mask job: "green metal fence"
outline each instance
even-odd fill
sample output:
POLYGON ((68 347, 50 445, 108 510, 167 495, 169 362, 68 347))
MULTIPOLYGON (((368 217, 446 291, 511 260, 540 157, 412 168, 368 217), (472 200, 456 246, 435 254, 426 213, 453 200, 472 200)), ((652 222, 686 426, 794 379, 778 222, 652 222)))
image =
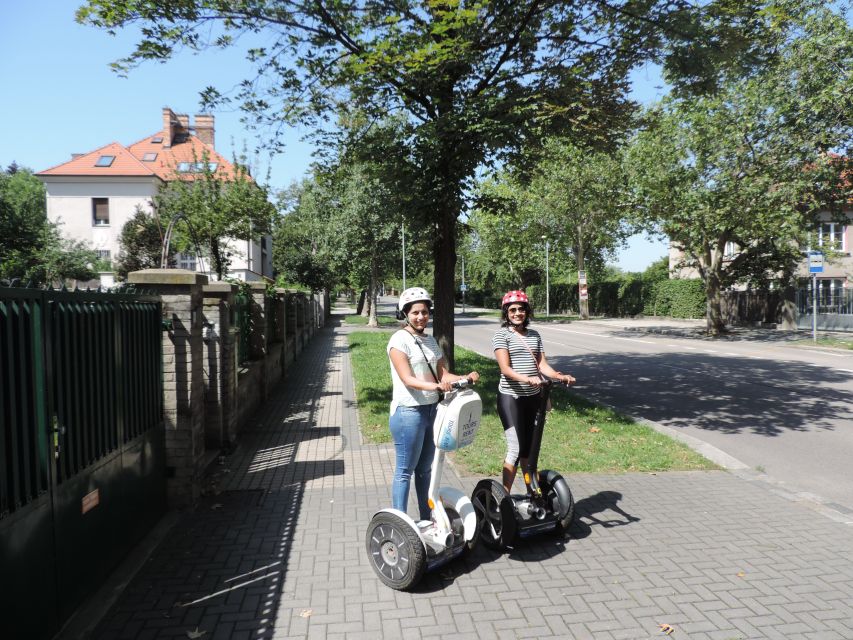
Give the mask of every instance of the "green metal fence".
POLYGON ((161 307, 159 297, 119 293, 55 291, 0 288, 0 574, 0 637, 50 638, 62 623, 165 512, 165 447, 162 417, 163 408, 161 307))

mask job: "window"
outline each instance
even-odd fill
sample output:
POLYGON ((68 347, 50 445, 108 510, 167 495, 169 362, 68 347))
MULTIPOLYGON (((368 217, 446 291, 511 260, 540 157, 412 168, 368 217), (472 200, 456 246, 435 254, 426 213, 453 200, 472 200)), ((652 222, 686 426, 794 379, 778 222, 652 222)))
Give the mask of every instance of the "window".
POLYGON ((156 136, 151 139, 151 143, 155 144, 159 144, 162 143, 163 139, 163 137, 161 136, 156 136))
POLYGON ((825 246, 831 246, 835 249, 841 251, 846 251, 845 241, 846 231, 846 226, 833 222, 829 222, 820 224, 818 235, 818 245, 822 247, 825 246))
POLYGON ((96 167, 110 167, 115 159, 115 156, 111 155, 101 155, 95 164, 96 167))
POLYGON ((178 256, 178 268, 182 269, 186 269, 192 271, 196 271, 196 258, 195 254, 179 253, 178 256))
MULTIPOLYGON (((201 162, 180 162, 177 167, 177 171, 180 173, 199 173, 205 171, 205 163, 201 162)), ((219 164, 215 162, 207 162, 207 170, 211 172, 215 172, 219 164)))
POLYGON ((109 202, 108 198, 93 198, 92 201, 93 223, 94 226, 109 226, 109 202))
POLYGON ((154 152, 148 152, 143 155, 142 160, 145 162, 152 162, 156 160, 158 154, 154 152))
POLYGON ((104 260, 109 261, 111 258, 111 251, 109 250, 97 249, 99 250, 95 250, 96 255, 99 260, 104 260))
POLYGON ((726 243, 724 249, 724 257, 730 259, 735 257, 738 252, 736 243, 730 241, 726 243))

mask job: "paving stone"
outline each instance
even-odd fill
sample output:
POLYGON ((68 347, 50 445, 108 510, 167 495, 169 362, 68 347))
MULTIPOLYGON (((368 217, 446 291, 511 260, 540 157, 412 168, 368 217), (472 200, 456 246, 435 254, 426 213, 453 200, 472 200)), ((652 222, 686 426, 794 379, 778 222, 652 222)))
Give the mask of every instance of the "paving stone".
MULTIPOLYGON (((372 573, 364 549, 364 535, 372 514, 389 504, 394 448, 361 442, 344 326, 318 330, 286 379, 276 387, 240 438, 239 446, 210 476, 211 493, 184 515, 96 628, 93 640, 186 638, 186 630, 206 630, 205 638, 293 639, 298 638, 569 638, 603 640, 638 640, 661 637, 660 623, 672 624, 678 640, 792 639, 851 640, 853 630, 853 526, 826 517, 767 484, 724 471, 569 475, 576 503, 576 520, 566 540, 546 535, 526 541, 504 555, 478 547, 470 556, 429 575, 409 594, 387 589, 372 573)), ((469 493, 480 478, 467 477, 451 464, 445 470, 447 484, 469 493)), ((413 491, 409 512, 416 512, 413 491)))

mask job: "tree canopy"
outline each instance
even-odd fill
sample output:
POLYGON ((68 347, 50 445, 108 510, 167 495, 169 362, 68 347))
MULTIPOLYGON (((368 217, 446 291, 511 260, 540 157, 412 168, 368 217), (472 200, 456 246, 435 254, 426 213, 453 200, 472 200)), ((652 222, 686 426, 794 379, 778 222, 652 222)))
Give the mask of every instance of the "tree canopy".
POLYGON ((58 225, 47 220, 45 192, 44 186, 29 170, 12 163, 0 176, 0 280, 25 285, 42 286, 62 282, 68 279, 90 280, 98 276, 93 267, 97 261, 96 253, 82 243, 62 238, 58 225))
MULTIPOLYGON (((853 32, 843 17, 816 3, 796 3, 797 13, 786 13, 771 64, 724 76, 716 91, 703 95, 675 95, 648 114, 648 125, 633 142, 629 162, 640 210, 684 252, 683 266, 695 268, 704 281, 708 300, 708 330, 715 334, 723 330, 719 293, 739 280, 777 278, 790 281, 820 210, 841 214, 842 205, 851 201, 850 184, 841 177, 848 168, 853 137, 853 32)), ((793 8, 794 3, 772 3, 776 11, 793 8)))
POLYGON ((194 252, 196 241, 201 245, 197 248, 210 258, 212 270, 220 281, 227 275, 234 249, 230 243, 235 239, 256 239, 270 232, 276 209, 269 199, 267 189, 257 184, 249 175, 245 167, 235 161, 233 174, 223 176, 213 170, 204 156, 198 164, 203 170, 189 179, 175 179, 165 184, 155 198, 154 202, 157 213, 164 220, 176 220, 181 215, 189 224, 189 232, 178 236, 178 248, 194 252))
MULTIPOLYGON (((456 259, 456 220, 465 208, 465 193, 479 167, 535 141, 546 132, 557 130, 600 145, 609 145, 613 132, 621 132, 634 106, 628 99, 627 73, 639 62, 662 54, 665 44, 708 43, 701 49, 668 48, 694 76, 702 77, 701 59, 706 51, 736 50, 754 3, 714 0, 699 7, 686 0, 485 0, 365 1, 352 3, 252 0, 90 0, 77 13, 79 21, 114 31, 132 25, 141 25, 141 39, 134 51, 115 65, 121 72, 144 60, 164 61, 180 48, 243 46, 258 72, 230 96, 211 86, 202 95, 209 106, 232 100, 246 110, 255 126, 271 125, 276 132, 285 121, 324 125, 343 104, 355 104, 372 118, 399 112, 406 114, 414 158, 420 169, 420 196, 431 204, 427 214, 433 226, 434 295, 437 308, 433 329, 446 353, 452 354, 454 279, 456 259), (695 16, 715 9, 715 19, 710 30, 695 16)), ((271 135, 267 143, 276 149, 283 141, 271 135)))

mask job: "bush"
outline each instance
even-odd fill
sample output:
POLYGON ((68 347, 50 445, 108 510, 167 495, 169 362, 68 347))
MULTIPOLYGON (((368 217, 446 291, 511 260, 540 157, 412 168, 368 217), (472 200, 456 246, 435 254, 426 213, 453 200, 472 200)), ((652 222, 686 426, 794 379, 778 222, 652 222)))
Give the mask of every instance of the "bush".
MULTIPOLYGON (((623 279, 611 280, 588 284, 589 310, 591 315, 613 317, 635 316, 642 312, 645 297, 648 286, 639 276, 629 276, 623 279)), ((550 309, 552 313, 578 314, 579 310, 579 297, 578 284, 551 284, 550 291, 550 309)), ((536 310, 542 311, 545 309, 545 285, 533 285, 526 290, 536 310)))
POLYGON ((643 314, 648 315, 667 316, 681 318, 702 318, 706 312, 706 298, 702 281, 697 279, 675 279, 673 280, 663 280, 652 284, 651 289, 645 300, 643 314))

